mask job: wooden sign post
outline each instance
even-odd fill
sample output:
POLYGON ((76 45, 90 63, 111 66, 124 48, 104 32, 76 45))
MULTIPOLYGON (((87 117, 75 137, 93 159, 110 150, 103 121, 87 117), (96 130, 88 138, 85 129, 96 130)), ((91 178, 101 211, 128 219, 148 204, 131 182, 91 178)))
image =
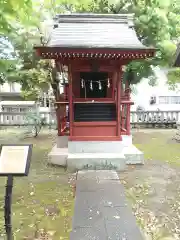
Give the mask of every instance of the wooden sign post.
POLYGON ((11 220, 11 209, 12 199, 13 177, 16 176, 27 176, 29 172, 30 164, 32 153, 32 145, 30 144, 2 144, 0 148, 0 176, 7 176, 7 181, 5 195, 4 217, 5 221, 5 227, 7 238, 7 240, 12 240, 13 238, 11 220))

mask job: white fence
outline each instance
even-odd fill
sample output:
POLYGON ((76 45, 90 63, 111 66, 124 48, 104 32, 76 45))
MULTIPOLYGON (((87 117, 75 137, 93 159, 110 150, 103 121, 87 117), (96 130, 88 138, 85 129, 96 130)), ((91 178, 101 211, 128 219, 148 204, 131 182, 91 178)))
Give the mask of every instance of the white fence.
POLYGON ((140 112, 135 111, 131 111, 131 123, 151 123, 155 122, 159 123, 164 122, 176 122, 180 121, 180 111, 138 111, 140 112))
MULTIPOLYGON (((138 112, 132 111, 131 114, 131 123, 132 125, 139 124, 164 124, 175 124, 176 122, 180 122, 180 111, 152 111, 138 112)), ((10 111, 12 112, 2 111, 4 112, 0 112, 0 126, 20 126, 27 125, 27 116, 29 113, 29 111, 18 112, 10 111)), ((44 111, 40 111, 39 113, 42 118, 44 118, 46 126, 47 125, 55 125, 56 123, 56 114, 54 109, 50 109, 52 110, 44 111)), ((37 110, 35 110, 34 114, 36 114, 37 110)))
MULTIPOLYGON (((31 124, 30 117, 28 117, 29 113, 21 112, 0 112, 0 126, 21 126, 31 124)), ((41 118, 44 118, 46 126, 47 125, 55 125, 56 123, 56 115, 55 111, 50 112, 44 111, 46 112, 41 112, 39 113, 41 118)), ((37 113, 33 113, 34 115, 37 113)))

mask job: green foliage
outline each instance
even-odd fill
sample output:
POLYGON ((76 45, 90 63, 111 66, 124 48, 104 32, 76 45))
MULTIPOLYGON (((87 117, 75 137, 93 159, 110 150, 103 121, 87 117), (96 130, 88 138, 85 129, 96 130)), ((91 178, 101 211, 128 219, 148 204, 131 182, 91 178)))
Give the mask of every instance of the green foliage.
MULTIPOLYGON (((168 0, 164 1, 160 0, 141 0, 131 1, 123 0, 119 1, 97 0, 92 0, 88 5, 84 5, 78 10, 81 12, 110 13, 118 14, 119 13, 135 13, 135 28, 138 36, 142 43, 148 46, 152 46, 158 49, 157 50, 155 57, 147 61, 139 61, 130 63, 126 70, 126 72, 124 75, 124 81, 128 80, 131 84, 135 84, 139 82, 143 77, 148 77, 154 75, 154 73, 152 70, 152 66, 170 66, 170 61, 176 50, 176 46, 173 40, 177 40, 180 35, 180 17, 179 13, 180 5, 180 1, 176 0, 168 0)), ((156 76, 153 76, 154 81, 156 76)))
POLYGON ((180 2, 174 1, 153 1, 155 0, 145 1, 138 0, 129 4, 125 4, 121 9, 128 13, 133 12, 135 13, 135 28, 140 39, 145 45, 150 46, 154 46, 157 50, 155 57, 148 61, 130 63, 129 68, 127 68, 126 79, 131 77, 131 83, 135 83, 139 82, 142 77, 146 77, 150 76, 154 74, 150 66, 155 66, 159 65, 162 66, 166 66, 170 65, 170 61, 176 50, 176 46, 172 41, 180 36, 179 25, 180 27, 180 15, 176 12, 178 5, 180 8, 180 2), (133 76, 131 75, 133 70, 133 76))
POLYGON ((157 79, 155 75, 151 75, 149 78, 148 84, 151 86, 156 86, 157 84, 157 79))
POLYGON ((172 90, 173 89, 177 88, 177 83, 180 83, 180 68, 176 68, 178 69, 174 69, 168 72, 168 83, 172 90))
POLYGON ((17 1, 11 0, 1 0, 0 3, 0 84, 2 84, 6 81, 12 81, 12 77, 16 82, 16 79, 14 79, 14 75, 16 75, 16 69, 17 59, 14 58, 13 54, 14 48, 13 50, 14 46, 16 51, 16 47, 11 41, 11 36, 14 35, 18 40, 19 34, 19 25, 23 24, 24 28, 27 22, 29 17, 32 10, 32 7, 31 0, 15 0, 17 1), (8 74, 8 78, 7 80, 7 76, 8 74))
POLYGON ((47 91, 49 87, 49 85, 51 81, 51 72, 48 66, 50 62, 46 61, 40 60, 37 64, 36 68, 24 69, 23 68, 20 72, 19 70, 20 82, 22 86, 22 93, 25 98, 35 100, 39 95, 41 90, 47 91))
MULTIPOLYGON (((134 1, 122 0, 115 1, 101 0, 61 0, 53 1, 49 0, 39 1, 33 1, 32 7, 29 1, 18 0, 16 4, 11 0, 8 10, 8 15, 12 18, 7 18, 6 25, 10 24, 7 20, 13 18, 13 28, 8 28, 12 31, 5 31, 8 39, 14 48, 14 51, 10 50, 13 60, 10 64, 9 59, 5 61, 0 61, 0 83, 7 81, 12 81, 19 82, 22 86, 22 94, 27 99, 36 99, 40 91, 46 91, 50 84, 53 88, 54 94, 57 93, 58 85, 56 78, 55 70, 51 66, 49 61, 43 61, 37 58, 33 49, 34 45, 46 44, 49 39, 47 22, 49 24, 52 19, 57 13, 78 12, 109 13, 135 13, 135 28, 138 36, 142 43, 148 46, 153 46, 158 49, 154 58, 148 60, 131 62, 128 66, 124 77, 124 81, 128 81, 132 84, 136 84, 144 77, 152 76, 153 81, 149 81, 151 85, 155 85, 155 76, 153 76, 152 66, 169 66, 173 55, 176 49, 175 42, 180 35, 180 17, 179 13, 180 5, 180 0, 138 0, 134 1), (14 11, 12 6, 16 5, 14 9, 20 6, 26 10, 23 12, 18 10, 18 17, 14 17, 14 11), (26 13, 31 10, 31 15, 26 13)), ((4 48, 0 46, 0 51, 4 48)))
POLYGON ((28 113, 27 113, 25 121, 26 122, 26 126, 27 124, 29 128, 30 126, 30 131, 34 137, 37 137, 39 134, 41 130, 43 125, 45 125, 45 118, 42 118, 40 114, 37 112, 30 112, 28 113))
POLYGON ((16 33, 17 28, 15 27, 20 24, 24 24, 28 22, 28 16, 30 16, 30 13, 32 9, 31 0, 1 0, 0 3, 0 84, 4 83, 5 80, 6 82, 6 76, 5 78, 6 73, 9 69, 10 68, 16 63, 12 61, 13 57, 11 54, 12 50, 13 52, 13 47, 8 40, 9 33, 10 34, 16 33))
POLYGON ((23 23, 25 19, 27 19, 29 14, 31 10, 31 0, 15 0, 17 1, 11 0, 1 0, 0 3, 0 36, 5 35, 13 31, 14 27, 13 24, 18 21, 19 22, 23 23))
POLYGON ((151 60, 149 60, 142 62, 143 61, 138 61, 132 62, 127 66, 126 71, 124 74, 123 79, 125 83, 128 80, 130 84, 137 84, 142 78, 146 78, 154 74, 150 64, 151 60))
POLYGON ((34 36, 33 28, 28 28, 30 27, 25 28, 19 27, 21 28, 17 28, 17 33, 13 33, 9 34, 9 39, 14 47, 12 54, 16 60, 11 61, 12 65, 7 67, 3 72, 1 79, 2 84, 4 81, 13 82, 19 82, 22 87, 22 94, 25 99, 32 100, 36 100, 39 94, 40 90, 48 90, 51 76, 50 75, 50 62, 41 60, 35 55, 33 47, 36 43, 40 44, 40 34, 36 30, 36 34, 34 36), (17 35, 18 32, 21 32, 21 35, 17 35))
POLYGON ((30 125, 34 125, 35 124, 39 125, 45 121, 41 118, 41 115, 37 112, 28 112, 26 115, 26 123, 30 125))

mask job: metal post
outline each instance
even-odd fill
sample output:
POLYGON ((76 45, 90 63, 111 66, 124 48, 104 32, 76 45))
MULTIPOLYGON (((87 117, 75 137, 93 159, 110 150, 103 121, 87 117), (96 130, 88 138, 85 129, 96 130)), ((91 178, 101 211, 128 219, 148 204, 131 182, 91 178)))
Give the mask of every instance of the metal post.
POLYGON ((12 175, 8 175, 5 194, 5 199, 4 214, 5 224, 5 228, 7 239, 8 240, 13 240, 12 232, 11 217, 11 212, 12 196, 13 181, 13 177, 12 175))

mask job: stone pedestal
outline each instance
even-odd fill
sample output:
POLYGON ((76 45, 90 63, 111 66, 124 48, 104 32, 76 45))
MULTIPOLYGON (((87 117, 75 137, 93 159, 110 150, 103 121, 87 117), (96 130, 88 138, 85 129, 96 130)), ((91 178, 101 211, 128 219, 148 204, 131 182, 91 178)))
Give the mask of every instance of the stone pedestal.
POLYGON ((68 141, 68 137, 58 137, 57 144, 52 150, 49 154, 48 159, 50 163, 58 165, 65 166, 73 170, 85 169, 89 169, 93 170, 94 169, 105 170, 112 169, 120 171, 121 170, 125 170, 127 164, 144 164, 144 157, 143 153, 136 148, 132 143, 132 136, 123 136, 121 141, 68 141))

